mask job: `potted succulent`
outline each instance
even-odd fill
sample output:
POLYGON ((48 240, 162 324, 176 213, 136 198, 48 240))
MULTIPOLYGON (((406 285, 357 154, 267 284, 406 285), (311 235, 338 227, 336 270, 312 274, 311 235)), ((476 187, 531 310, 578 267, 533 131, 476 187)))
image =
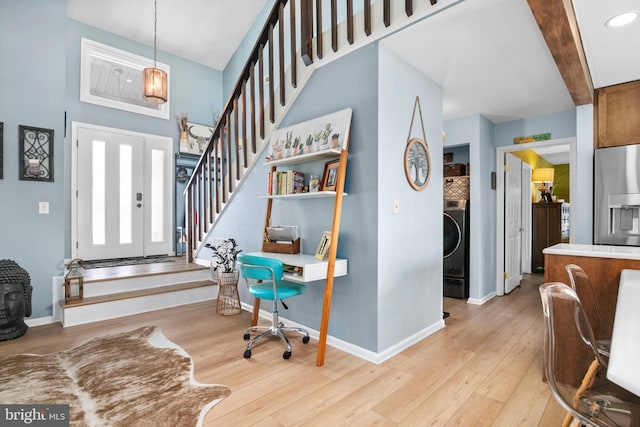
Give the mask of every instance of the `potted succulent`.
POLYGON ((339 135, 338 133, 334 133, 331 138, 330 148, 337 148, 339 144, 339 135))
POLYGON ((237 314, 241 312, 241 308, 237 286, 239 275, 236 265, 237 256, 242 250, 238 248, 237 242, 232 238, 227 239, 215 239, 211 242, 204 245, 212 251, 212 260, 211 267, 212 279, 217 280, 218 286, 217 313, 225 315, 237 314))
POLYGON ((312 135, 308 135, 307 139, 306 139, 304 151, 305 153, 309 153, 312 152, 312 145, 314 141, 314 139, 312 135))

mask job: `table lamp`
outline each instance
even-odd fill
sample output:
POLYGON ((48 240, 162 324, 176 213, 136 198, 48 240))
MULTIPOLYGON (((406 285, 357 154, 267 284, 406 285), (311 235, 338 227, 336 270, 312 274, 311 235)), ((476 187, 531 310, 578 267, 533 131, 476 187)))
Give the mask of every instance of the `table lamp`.
POLYGON ((532 173, 532 183, 540 183, 538 189, 541 193, 539 202, 551 202, 551 196, 549 192, 549 188, 546 183, 552 184, 554 179, 554 168, 535 168, 532 173))

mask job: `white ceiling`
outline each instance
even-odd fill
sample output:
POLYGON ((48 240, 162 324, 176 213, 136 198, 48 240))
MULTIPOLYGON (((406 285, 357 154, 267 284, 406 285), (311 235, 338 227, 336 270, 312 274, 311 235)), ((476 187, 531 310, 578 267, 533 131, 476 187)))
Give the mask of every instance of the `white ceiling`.
POLYGON ((640 12, 640 5, 637 0, 610 0, 606 1, 598 0, 573 0, 574 8, 581 32, 582 39, 593 82, 595 88, 608 86, 640 79, 640 25, 640 19, 636 19, 632 24, 617 28, 607 28, 604 24, 608 19, 623 12, 632 11, 640 12))
MULTIPOLYGON (((157 49, 203 64, 222 71, 268 0, 157 0, 157 49)), ((67 0, 67 17, 146 45, 153 46, 154 26, 154 0, 67 0)))
MULTIPOLYGON (((525 0, 466 0, 388 38, 383 43, 443 87, 445 120, 480 113, 495 123, 571 109, 574 105, 529 8, 525 0)), ((267 0, 158 0, 158 49, 222 70, 267 0)), ((587 58, 595 88, 640 79, 640 19, 627 27, 615 29, 605 28, 604 21, 621 10, 638 9, 637 0, 573 0, 587 58)), ((67 0, 67 15, 74 19, 148 45, 153 46, 153 0, 67 0)))
POLYGON ((570 163, 570 146, 567 144, 563 145, 558 145, 543 147, 539 147, 534 150, 537 154, 544 158, 548 162, 555 165, 560 164, 566 164, 570 163))

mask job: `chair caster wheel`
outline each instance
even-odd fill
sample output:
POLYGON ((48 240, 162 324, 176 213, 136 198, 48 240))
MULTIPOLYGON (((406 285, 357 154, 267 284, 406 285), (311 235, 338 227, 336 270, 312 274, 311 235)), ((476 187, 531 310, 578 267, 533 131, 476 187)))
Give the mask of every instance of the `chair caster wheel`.
POLYGON ((305 336, 302 338, 302 342, 305 344, 307 344, 309 342, 310 338, 309 336, 305 336))
POLYGON ((244 354, 244 358, 250 358, 251 356, 251 350, 245 350, 244 354))
POLYGON ((285 359, 289 359, 291 356, 291 352, 289 351, 285 351, 283 354, 283 358, 285 359))
POLYGON ((249 333, 245 333, 243 337, 246 341, 250 339, 250 335, 249 333))

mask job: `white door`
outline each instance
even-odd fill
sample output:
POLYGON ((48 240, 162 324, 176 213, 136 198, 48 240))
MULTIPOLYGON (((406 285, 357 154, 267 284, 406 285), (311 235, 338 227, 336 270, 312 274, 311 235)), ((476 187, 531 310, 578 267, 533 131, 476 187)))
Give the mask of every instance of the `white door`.
POLYGON ((76 139, 76 161, 74 167, 76 198, 76 245, 75 256, 87 260, 167 254, 171 251, 172 198, 171 175, 171 142, 163 138, 149 138, 136 134, 101 128, 77 126, 76 139))
POLYGON ((521 207, 522 211, 522 273, 531 273, 531 254, 532 244, 531 240, 532 236, 532 196, 531 185, 532 169, 531 165, 523 162, 522 167, 521 197, 522 203, 521 207))
POLYGON ((522 161, 518 158, 509 153, 506 154, 505 199, 505 240, 504 244, 505 262, 505 273, 504 290, 505 294, 509 293, 519 285, 522 278, 521 252, 522 226, 521 228, 522 212, 521 185, 522 179, 521 173, 522 167, 522 161))

